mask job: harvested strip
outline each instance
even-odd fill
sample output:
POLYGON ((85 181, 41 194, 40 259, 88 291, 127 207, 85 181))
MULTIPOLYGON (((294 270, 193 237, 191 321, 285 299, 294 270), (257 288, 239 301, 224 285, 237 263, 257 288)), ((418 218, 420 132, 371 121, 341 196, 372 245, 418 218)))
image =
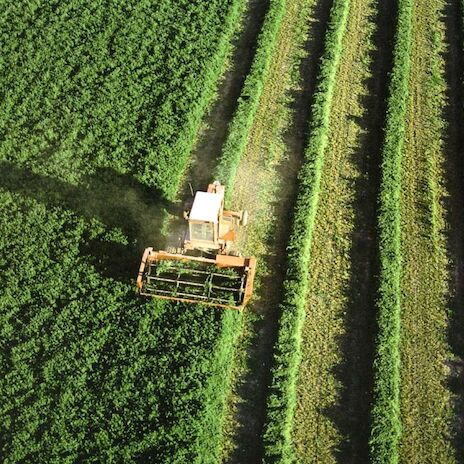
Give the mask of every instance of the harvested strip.
MULTIPOLYGON (((234 186, 236 171, 247 142, 260 99, 264 83, 267 79, 278 32, 279 32, 286 5, 286 0, 271 0, 259 39, 257 49, 250 72, 245 82, 234 117, 230 125, 229 132, 215 171, 215 178, 220 178, 225 185, 234 186)), ((226 199, 230 198, 231 189, 226 189, 226 199)))
MULTIPOLYGON (((365 145, 366 121, 374 116, 367 113, 365 96, 369 94, 367 83, 372 71, 371 55, 377 5, 375 0, 352 0, 342 47, 343 51, 336 79, 330 117, 330 132, 321 179, 320 201, 316 217, 309 266, 309 289, 306 304, 306 316, 302 331, 302 358, 297 385, 297 403, 293 436, 298 463, 339 463, 339 450, 347 447, 346 441, 358 442, 349 453, 345 451, 343 462, 363 462, 367 459, 368 416, 362 401, 369 393, 366 389, 370 379, 358 379, 358 385, 349 378, 341 375, 341 364, 349 361, 344 342, 350 335, 349 321, 353 319, 352 312, 360 312, 368 321, 374 305, 372 300, 358 301, 355 296, 362 291, 352 286, 359 282, 353 279, 353 273, 360 274, 369 273, 371 263, 355 262, 353 246, 357 234, 363 235, 363 246, 370 247, 376 227, 371 220, 369 229, 359 229, 360 210, 368 208, 361 203, 360 197, 370 193, 368 181, 377 183, 376 178, 364 180, 371 172, 364 171, 372 154, 372 147, 365 145), (365 412, 345 410, 350 406, 342 403, 343 389, 353 389, 345 397, 355 396, 365 412), (353 430, 347 430, 346 421, 353 430), (350 438, 343 435, 351 432, 350 438)), ((369 343, 364 334, 358 334, 358 343, 369 343)), ((375 203, 375 196, 363 200, 375 203)), ((358 370, 351 375, 361 375, 358 370)), ((371 207, 370 214, 375 214, 371 207)))
MULTIPOLYGON (((262 88, 253 123, 241 161, 238 167, 232 200, 234 205, 248 210, 252 221, 239 238, 241 250, 258 257, 259 262, 255 290, 256 297, 249 309, 245 312, 245 331, 240 346, 249 345, 248 351, 237 354, 242 364, 246 355, 248 367, 243 368, 237 376, 235 395, 232 399, 231 416, 228 424, 231 450, 224 454, 230 454, 228 463, 258 462, 262 460, 263 448, 258 445, 265 417, 266 399, 266 387, 269 380, 269 366, 271 362, 273 341, 277 330, 278 308, 283 278, 282 265, 288 233, 288 218, 296 193, 295 181, 303 156, 305 137, 300 119, 307 120, 311 90, 299 86, 314 88, 317 59, 313 54, 318 53, 322 40, 318 38, 308 38, 308 31, 315 20, 317 2, 313 0, 297 0, 287 3, 271 61, 268 77, 262 88), (303 109, 299 102, 294 103, 298 106, 291 107, 290 91, 308 103, 303 109), (303 77, 297 71, 303 57, 308 63, 303 77), (256 314, 262 316, 263 320, 256 320, 256 314)), ((328 1, 320 2, 325 8, 324 16, 328 16, 328 1)))
POLYGON ((301 331, 305 315, 305 299, 308 288, 308 268, 315 221, 320 195, 321 174, 328 144, 329 130, 329 118, 332 105, 335 80, 342 52, 342 40, 345 34, 350 1, 335 0, 331 10, 329 26, 325 41, 325 49, 320 68, 319 83, 312 108, 312 119, 310 127, 310 136, 303 164, 299 172, 298 183, 298 191, 287 254, 288 258, 283 300, 281 307, 282 314, 274 362, 273 379, 268 404, 268 417, 264 435, 266 453, 265 462, 289 462, 293 460, 292 438, 293 418, 296 402, 296 386, 297 372, 301 359, 301 331))
POLYGON ((405 114, 408 95, 408 82, 410 70, 412 0, 401 0, 398 4, 398 16, 393 61, 393 68, 390 82, 382 165, 382 182, 380 194, 379 231, 380 238, 379 243, 380 266, 379 289, 377 351, 374 367, 375 371, 374 390, 375 399, 372 412, 372 427, 370 444, 372 461, 376 463, 398 463, 398 442, 401 431, 399 415, 400 365, 399 345, 400 341, 400 289, 401 267, 400 242, 400 205, 402 162, 405 126, 405 114))
POLYGON ((442 166, 445 157, 443 145, 444 125, 441 112, 445 104, 444 64, 442 55, 444 38, 441 14, 445 2, 440 0, 433 1, 415 0, 413 5, 412 28, 412 60, 405 146, 403 156, 403 188, 401 198, 402 211, 401 230, 401 252, 403 263, 401 286, 402 296, 401 353, 401 416, 403 432, 400 444, 400 461, 410 463, 436 462, 442 464, 455 462, 450 440, 450 394, 445 385, 449 373, 444 361, 451 356, 446 342, 447 312, 445 294, 447 290, 447 260, 444 243, 444 212, 442 202, 446 193, 443 186, 444 178, 442 166))

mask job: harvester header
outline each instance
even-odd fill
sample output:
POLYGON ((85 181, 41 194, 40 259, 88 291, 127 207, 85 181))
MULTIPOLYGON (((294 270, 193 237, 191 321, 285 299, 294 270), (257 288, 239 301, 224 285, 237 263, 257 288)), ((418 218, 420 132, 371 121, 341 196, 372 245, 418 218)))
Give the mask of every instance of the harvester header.
POLYGON ((138 285, 140 294, 144 296, 149 296, 192 303, 201 303, 225 308, 240 309, 246 305, 252 295, 254 271, 256 262, 255 258, 245 258, 233 256, 219 255, 212 259, 174 254, 161 251, 155 251, 151 248, 147 248, 144 253, 139 273, 138 285))

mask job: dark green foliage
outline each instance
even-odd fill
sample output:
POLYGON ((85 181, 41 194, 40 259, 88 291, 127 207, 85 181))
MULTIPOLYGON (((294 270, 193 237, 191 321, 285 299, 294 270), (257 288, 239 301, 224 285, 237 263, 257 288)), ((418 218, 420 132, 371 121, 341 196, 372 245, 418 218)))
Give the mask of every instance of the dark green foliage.
POLYGON ((133 284, 142 248, 154 244, 169 202, 177 187, 202 116, 213 93, 239 14, 244 5, 244 0, 93 2, 12 2, 5 0, 0 1, 0 30, 2 46, 0 65, 0 306, 1 355, 0 360, 0 453, 3 462, 138 462, 175 463, 216 461, 220 423, 217 418, 222 410, 215 400, 225 381, 222 370, 230 358, 231 327, 237 314, 232 312, 222 320, 218 310, 137 299, 133 284))
POLYGON ((400 413, 400 351, 401 299, 400 284, 401 271, 400 232, 401 214, 400 203, 402 168, 402 154, 405 132, 405 120, 408 97, 408 83, 410 72, 412 0, 400 0, 398 6, 399 10, 395 45, 393 70, 391 76, 383 152, 382 179, 380 198, 379 230, 380 240, 380 284, 378 306, 379 313, 378 320, 377 355, 375 362, 375 400, 372 412, 371 455, 373 463, 397 463, 399 458, 398 445, 401 432, 400 413))
POLYGON ((320 64, 319 81, 314 98, 310 126, 310 134, 304 162, 298 177, 298 195, 295 207, 291 234, 287 251, 287 271, 284 287, 279 334, 275 350, 273 377, 268 403, 267 420, 264 433, 265 451, 265 462, 276 462, 285 463, 294 461, 291 432, 296 401, 296 387, 297 373, 300 362, 301 331, 305 316, 311 245, 320 190, 320 182, 328 140, 331 105, 338 65, 342 51, 342 41, 346 28, 350 2, 346 0, 335 0, 331 9, 329 25, 325 41, 325 50, 320 64))
POLYGON ((243 0, 174 1, 161 0, 87 2, 83 0, 61 1, 15 2, 4 0, 0 4, 0 24, 2 51, 0 62, 1 89, 0 108, 0 158, 27 164, 38 172, 76 181, 80 176, 94 172, 96 167, 110 167, 120 173, 132 173, 144 184, 156 187, 170 198, 175 193, 202 117, 212 96, 237 19, 244 4, 243 0))
POLYGON ((49 462, 54 459, 93 462, 129 461, 143 457, 157 457, 156 462, 183 462, 197 455, 198 450, 193 437, 203 433, 191 425, 204 421, 208 391, 204 388, 211 380, 211 359, 216 350, 220 319, 213 310, 173 305, 168 307, 151 300, 135 299, 132 286, 101 276, 81 251, 84 236, 97 240, 111 240, 96 224, 89 226, 69 212, 56 209, 50 210, 35 202, 3 193, 0 211, 0 246, 3 251, 0 266, 0 285, 4 291, 0 297, 2 345, 0 369, 1 422, 0 446, 4 462, 49 462))

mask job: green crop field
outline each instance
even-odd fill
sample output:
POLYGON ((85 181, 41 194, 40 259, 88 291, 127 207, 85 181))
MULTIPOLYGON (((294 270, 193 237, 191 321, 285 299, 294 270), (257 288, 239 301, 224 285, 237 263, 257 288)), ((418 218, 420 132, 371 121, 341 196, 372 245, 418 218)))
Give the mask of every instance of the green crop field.
POLYGON ((1 454, 5 462, 72 462, 79 460, 100 462, 125 461, 152 456, 181 463, 204 447, 207 423, 202 407, 208 396, 208 379, 215 378, 209 367, 216 349, 219 314, 214 311, 170 306, 136 299, 133 285, 142 248, 153 244, 159 235, 166 203, 175 194, 199 125, 216 87, 243 2, 239 1, 175 2, 72 2, 2 2, 0 21, 2 34, 0 126, 1 141, 0 294, 2 345, 0 392, 1 454))
POLYGON ((149 462, 168 464, 201 463, 459 463, 464 459, 464 335, 464 201, 462 148, 464 141, 464 2, 457 0, 147 0, 119 2, 115 0, 0 0, 0 457, 4 463, 149 462), (244 310, 238 311, 140 297, 134 287, 143 248, 164 249, 175 233, 191 189, 204 190, 198 179, 219 180, 226 186, 226 207, 250 212, 249 224, 239 232, 235 247, 258 260, 254 297, 244 310))

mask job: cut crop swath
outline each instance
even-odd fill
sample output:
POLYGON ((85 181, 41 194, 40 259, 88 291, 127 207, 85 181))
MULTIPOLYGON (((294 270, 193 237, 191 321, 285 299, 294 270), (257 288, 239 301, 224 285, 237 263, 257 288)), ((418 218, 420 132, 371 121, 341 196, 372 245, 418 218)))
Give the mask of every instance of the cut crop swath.
POLYGON ((312 109, 310 128, 310 136, 305 154, 305 159, 298 178, 299 193, 297 198, 288 250, 287 272, 284 284, 284 294, 281 309, 282 313, 274 363, 272 386, 268 402, 267 422, 264 433, 266 462, 290 462, 294 459, 291 440, 291 433, 296 397, 295 387, 300 357, 301 330, 305 312, 305 301, 308 285, 308 271, 310 250, 319 196, 321 173, 328 140, 329 118, 337 69, 342 50, 341 44, 346 27, 350 1, 334 1, 331 12, 329 26, 325 41, 325 51, 321 61, 318 86, 315 94, 312 109))
POLYGON ((374 463, 398 463, 398 445, 401 433, 400 412, 400 339, 401 308, 400 303, 401 255, 400 247, 401 233, 400 228, 401 220, 400 199, 402 184, 402 153, 404 144, 406 111, 409 93, 408 83, 410 71, 412 0, 401 0, 398 5, 398 18, 395 44, 393 69, 391 77, 383 153, 379 224, 380 246, 380 280, 379 285, 377 354, 375 362, 375 381, 374 388, 375 400, 372 412, 371 455, 374 463))

